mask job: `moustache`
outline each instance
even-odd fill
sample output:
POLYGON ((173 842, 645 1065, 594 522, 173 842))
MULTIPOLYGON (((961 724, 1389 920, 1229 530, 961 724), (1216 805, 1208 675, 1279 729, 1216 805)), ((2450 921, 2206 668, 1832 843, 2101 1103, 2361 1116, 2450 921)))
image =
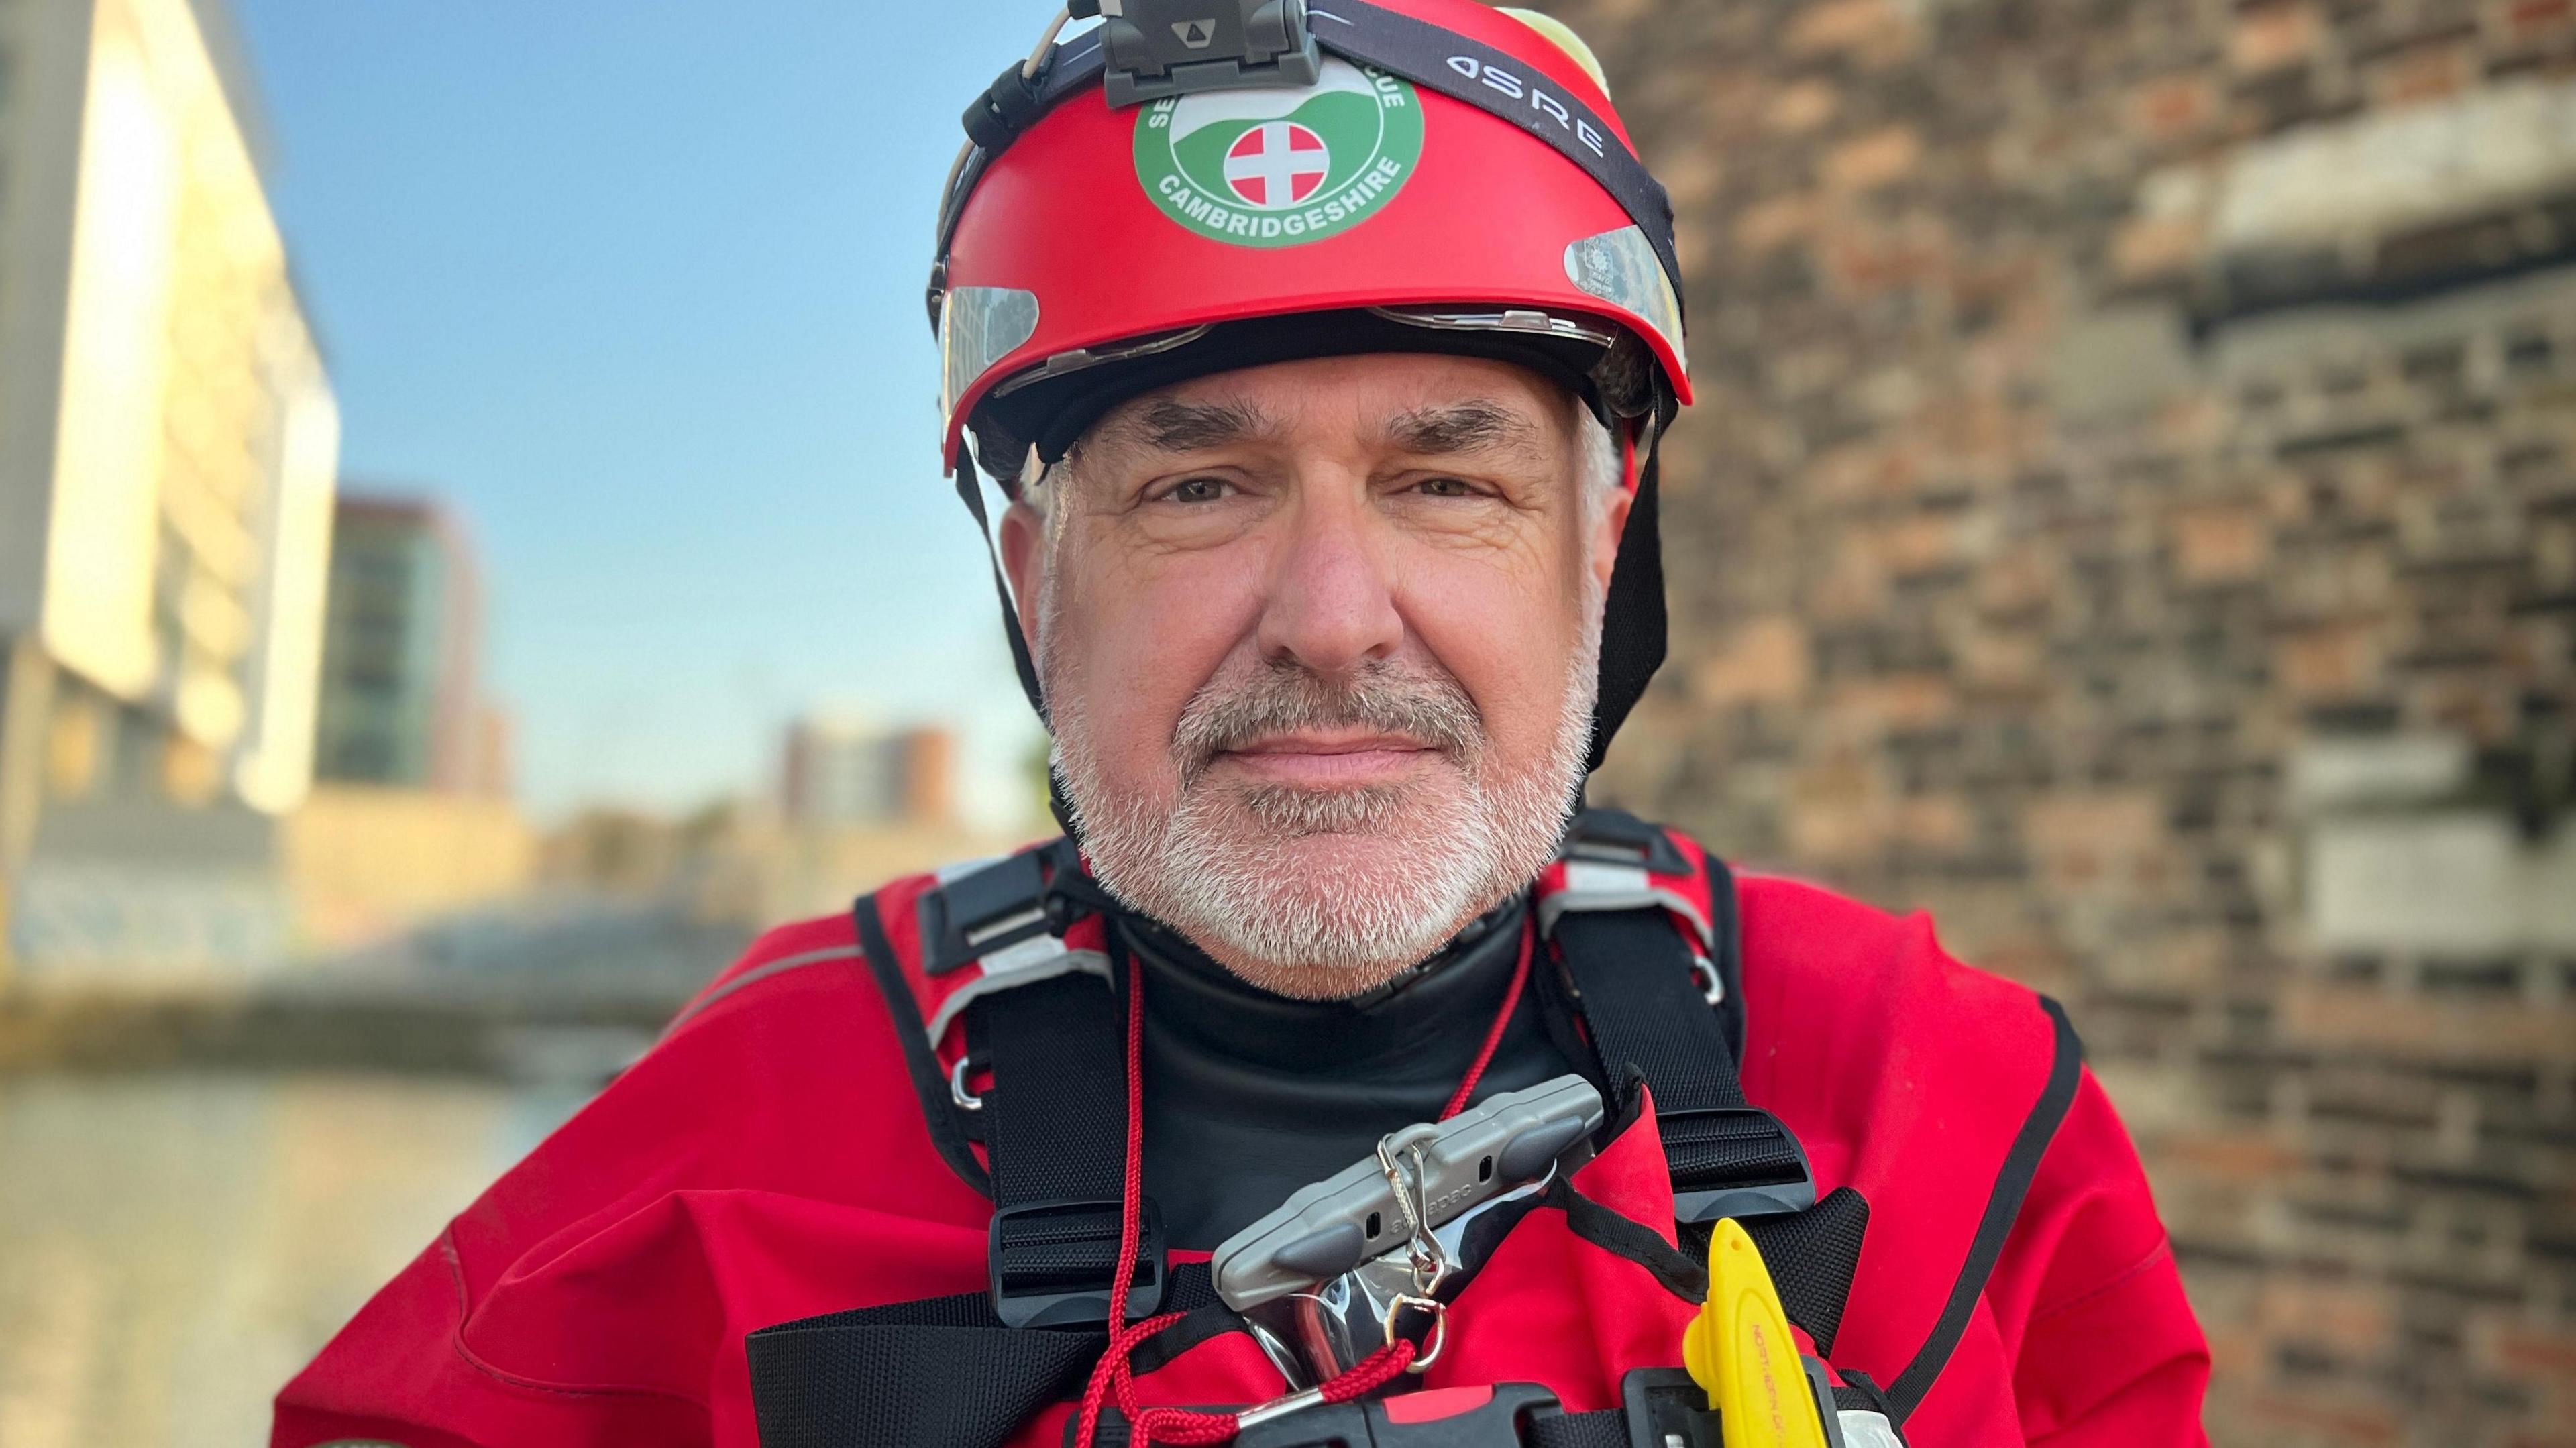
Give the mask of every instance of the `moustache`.
POLYGON ((1480 713, 1462 686, 1444 672, 1382 661, 1369 664, 1346 682, 1334 683, 1291 661, 1270 661, 1252 678, 1233 686, 1211 679, 1186 704, 1174 734, 1174 748, 1185 784, 1194 780, 1217 755, 1275 736, 1307 729, 1361 729, 1406 737, 1464 764, 1473 763, 1485 741, 1480 713))

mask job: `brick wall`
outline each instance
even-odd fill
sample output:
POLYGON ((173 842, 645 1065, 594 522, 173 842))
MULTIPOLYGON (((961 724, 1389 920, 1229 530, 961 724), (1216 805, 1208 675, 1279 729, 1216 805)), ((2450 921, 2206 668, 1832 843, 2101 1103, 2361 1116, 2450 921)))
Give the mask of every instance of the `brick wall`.
POLYGON ((1570 0, 1553 6, 1599 46, 1624 109, 1682 211, 1699 404, 1666 451, 1675 658, 1623 741, 1603 793, 1694 827, 1731 855, 1936 913, 1954 950, 2064 997, 2141 1141, 2219 1361, 2208 1421, 2221 1444, 2576 1444, 2576 833, 2568 803, 2576 661, 2576 14, 2570 0, 1725 0, 1570 0))

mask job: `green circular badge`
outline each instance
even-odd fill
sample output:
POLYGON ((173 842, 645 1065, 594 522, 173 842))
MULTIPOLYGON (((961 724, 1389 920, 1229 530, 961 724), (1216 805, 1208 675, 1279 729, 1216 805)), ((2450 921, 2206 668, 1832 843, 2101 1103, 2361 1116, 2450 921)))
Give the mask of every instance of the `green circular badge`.
POLYGON ((1167 217, 1205 237, 1245 246, 1291 246, 1340 234, 1370 217, 1401 189, 1419 164, 1424 132, 1418 94, 1405 80, 1328 56, 1315 86, 1202 92, 1156 101, 1140 109, 1134 129, 1134 159, 1139 181, 1167 217))

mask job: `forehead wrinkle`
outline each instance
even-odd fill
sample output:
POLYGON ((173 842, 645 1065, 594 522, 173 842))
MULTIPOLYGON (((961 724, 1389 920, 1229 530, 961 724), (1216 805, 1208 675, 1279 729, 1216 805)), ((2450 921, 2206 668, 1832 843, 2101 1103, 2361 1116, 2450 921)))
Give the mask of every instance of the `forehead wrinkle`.
POLYGON ((1414 408, 1390 416, 1378 427, 1382 441, 1396 449, 1421 456, 1503 454, 1534 462, 1547 460, 1548 450, 1528 419, 1516 411, 1486 398, 1414 408))

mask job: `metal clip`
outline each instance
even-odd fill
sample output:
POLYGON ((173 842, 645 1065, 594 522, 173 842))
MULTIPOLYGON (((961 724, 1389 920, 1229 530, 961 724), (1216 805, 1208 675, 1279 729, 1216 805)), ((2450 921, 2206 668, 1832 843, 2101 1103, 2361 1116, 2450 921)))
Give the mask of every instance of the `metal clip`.
POLYGON ((1435 1294, 1456 1266, 1432 1228, 1424 1184, 1424 1151, 1439 1134, 1436 1125, 1420 1124, 1381 1138, 1376 1149, 1377 1160, 1408 1223, 1408 1254, 1414 1290, 1390 1298, 1379 1321, 1385 1342, 1397 1341, 1396 1318, 1407 1309, 1429 1313, 1432 1323, 1424 1338, 1424 1348, 1406 1370, 1417 1374, 1427 1369, 1446 1347, 1447 1307, 1435 1294))

